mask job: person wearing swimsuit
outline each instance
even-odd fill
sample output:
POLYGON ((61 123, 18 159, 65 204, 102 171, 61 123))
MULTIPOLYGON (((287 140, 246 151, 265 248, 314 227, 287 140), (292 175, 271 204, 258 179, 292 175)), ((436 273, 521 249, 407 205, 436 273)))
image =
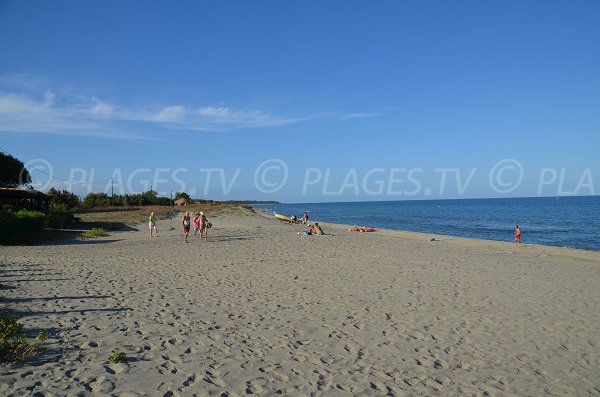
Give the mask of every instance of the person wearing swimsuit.
POLYGON ((200 221, 199 219, 200 225, 200 238, 206 240, 207 240, 208 230, 208 229, 207 225, 208 221, 202 210, 200 213, 200 221))
POLYGON ((184 240, 186 243, 189 241, 187 240, 190 229, 190 219, 189 212, 186 211, 183 217, 182 222, 184 234, 184 240))
POLYGON ((198 230, 199 232, 200 222, 200 214, 197 212, 192 220, 193 232, 194 232, 193 236, 196 237, 198 230))

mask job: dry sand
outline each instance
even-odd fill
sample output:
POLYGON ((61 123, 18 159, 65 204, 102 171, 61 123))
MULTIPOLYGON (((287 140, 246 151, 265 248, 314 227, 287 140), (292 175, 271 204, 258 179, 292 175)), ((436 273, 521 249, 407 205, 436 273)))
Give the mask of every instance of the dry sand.
POLYGON ((38 357, 0 369, 0 396, 40 395, 150 395, 155 396, 316 395, 507 395, 600 396, 600 253, 457 238, 432 242, 429 235, 399 232, 349 233, 339 226, 323 225, 333 236, 299 236, 302 225, 289 225, 257 215, 241 216, 224 215, 214 219, 208 242, 183 243, 180 228, 168 231, 169 221, 159 221, 160 237, 149 239, 146 224, 137 231, 117 232, 103 239, 29 247, 0 247, 1 303, 17 312, 31 333, 44 328, 49 335, 38 357), (117 348, 128 356, 127 364, 109 364, 106 357, 117 348))

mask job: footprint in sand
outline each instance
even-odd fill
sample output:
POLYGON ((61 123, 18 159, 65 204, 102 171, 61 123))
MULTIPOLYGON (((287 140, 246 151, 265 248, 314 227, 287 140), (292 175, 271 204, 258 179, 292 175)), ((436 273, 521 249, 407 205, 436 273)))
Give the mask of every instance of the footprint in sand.
POLYGON ((205 370, 205 375, 203 378, 203 380, 214 385, 218 387, 223 387, 226 385, 220 377, 220 373, 219 372, 214 370, 212 371, 207 370, 206 372, 205 370))
POLYGON ((192 374, 194 375, 189 376, 186 381, 183 382, 183 386, 185 387, 189 387, 190 386, 196 382, 196 374, 192 374))
POLYGON ((322 373, 316 372, 319 373, 319 377, 317 381, 317 389, 321 391, 323 391, 329 388, 332 384, 332 378, 331 374, 320 372, 322 373))
POLYGON ((94 393, 105 394, 112 392, 114 390, 115 386, 112 382, 103 377, 100 377, 92 384, 89 385, 94 393))

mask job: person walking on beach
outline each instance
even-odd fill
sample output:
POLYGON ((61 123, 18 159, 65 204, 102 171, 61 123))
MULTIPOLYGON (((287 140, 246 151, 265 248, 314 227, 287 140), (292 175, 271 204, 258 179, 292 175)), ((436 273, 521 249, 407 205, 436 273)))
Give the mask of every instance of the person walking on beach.
POLYGON ((190 212, 186 211, 183 217, 182 222, 184 234, 184 240, 186 243, 189 241, 187 240, 190 229, 190 218, 189 213, 190 212))
POLYGON ((202 239, 207 240, 208 230, 209 226, 208 225, 209 223, 205 215, 202 210, 200 213, 200 220, 199 218, 200 226, 200 237, 202 241, 202 239))
POLYGON ((153 235, 153 231, 155 233, 156 237, 158 237, 158 233, 157 229, 156 218, 154 212, 151 212, 150 216, 149 217, 149 223, 150 237, 154 236, 153 235))
POLYGON ((518 224, 517 226, 516 224, 515 235, 515 243, 521 243, 521 231, 518 224))
MULTIPOLYGON (((200 229, 200 213, 196 212, 194 217, 192 220, 193 232, 194 232, 193 236, 196 237, 197 233, 200 229)), ((201 238, 201 233, 200 236, 201 238)))
POLYGON ((302 220, 304 224, 308 225, 309 216, 307 212, 305 210, 302 220))

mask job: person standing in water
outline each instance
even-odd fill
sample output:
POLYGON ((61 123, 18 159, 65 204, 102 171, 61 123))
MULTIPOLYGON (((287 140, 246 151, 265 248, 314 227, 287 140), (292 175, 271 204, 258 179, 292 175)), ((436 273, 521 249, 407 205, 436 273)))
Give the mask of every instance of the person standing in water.
POLYGON ((186 211, 182 219, 182 222, 184 234, 184 240, 186 243, 189 241, 187 240, 190 229, 190 218, 189 213, 190 212, 186 211))
POLYGON ((158 233, 157 229, 156 218, 154 212, 151 212, 149 219, 149 223, 150 237, 154 236, 153 235, 153 231, 155 233, 156 237, 158 237, 158 233))
POLYGON ((515 243, 521 243, 521 231, 518 224, 517 226, 516 224, 515 235, 515 243))

